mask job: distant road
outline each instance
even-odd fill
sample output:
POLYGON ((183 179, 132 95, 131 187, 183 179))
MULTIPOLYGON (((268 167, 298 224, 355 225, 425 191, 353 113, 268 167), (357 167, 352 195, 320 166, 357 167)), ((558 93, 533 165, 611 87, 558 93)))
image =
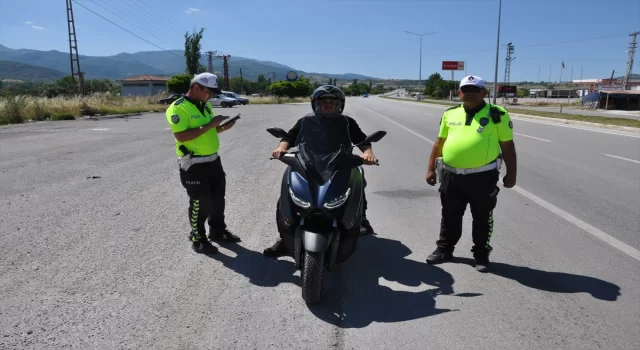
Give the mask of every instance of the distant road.
MULTIPOLYGON (((579 115, 598 116, 603 117, 624 118, 640 120, 640 111, 607 110, 599 109, 595 110, 587 109, 583 109, 573 106, 563 106, 562 113, 579 115)), ((543 107, 520 105, 504 105, 507 108, 527 109, 529 110, 551 112, 560 112, 560 107, 543 107)), ((399 97, 397 97, 397 90, 394 94, 390 94, 387 96, 401 99, 415 100, 415 97, 412 97, 408 94, 404 94, 402 90, 398 90, 401 92, 399 97)), ((549 103, 564 103, 568 101, 565 99, 549 99, 549 103)), ((496 101, 498 105, 503 105, 501 99, 497 99, 496 101)), ((543 98, 541 98, 536 100, 543 103, 547 100, 543 98)), ((537 99, 528 99, 526 100, 533 101, 537 99)), ((575 102, 576 98, 571 100, 575 102)), ((429 101, 428 99, 424 101, 429 101)))

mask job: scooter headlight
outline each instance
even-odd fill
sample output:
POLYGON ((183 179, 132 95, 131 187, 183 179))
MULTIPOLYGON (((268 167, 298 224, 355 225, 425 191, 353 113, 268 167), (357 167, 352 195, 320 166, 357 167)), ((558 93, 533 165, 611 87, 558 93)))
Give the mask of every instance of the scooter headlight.
POLYGON ((290 186, 289 189, 289 193, 291 198, 295 204, 305 209, 310 207, 311 205, 310 203, 303 200, 297 197, 296 197, 291 188, 290 186))
POLYGON ((341 206, 345 203, 348 198, 350 194, 350 187, 346 192, 346 193, 324 204, 324 207, 328 209, 333 209, 337 208, 341 206))

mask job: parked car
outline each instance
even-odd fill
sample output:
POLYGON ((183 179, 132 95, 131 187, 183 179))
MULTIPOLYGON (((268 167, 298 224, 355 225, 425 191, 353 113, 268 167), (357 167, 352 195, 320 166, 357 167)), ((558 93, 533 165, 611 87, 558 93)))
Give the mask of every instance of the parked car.
POLYGON ((366 93, 363 93, 363 97, 366 98, 368 98, 368 93, 364 92, 366 93))
POLYGON ((174 101, 178 99, 183 95, 179 94, 173 94, 166 98, 160 99, 159 98, 157 102, 160 104, 170 104, 174 102, 174 101))
POLYGON ((222 94, 219 94, 214 97, 209 99, 209 103, 210 102, 212 106, 220 106, 224 108, 228 107, 232 107, 238 103, 235 99, 231 98, 228 97, 222 94))
POLYGON ((245 105, 249 103, 249 100, 246 98, 242 97, 234 92, 228 91, 222 91, 222 94, 230 98, 232 98, 239 102, 236 104, 240 104, 245 105))

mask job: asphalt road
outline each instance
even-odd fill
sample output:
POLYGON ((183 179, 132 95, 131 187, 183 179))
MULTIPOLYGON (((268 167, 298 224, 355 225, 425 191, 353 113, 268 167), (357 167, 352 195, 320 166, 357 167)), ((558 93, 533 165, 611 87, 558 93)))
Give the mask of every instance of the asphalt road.
POLYGON ((274 125, 286 129, 309 110, 309 105, 248 106, 216 111, 223 114, 243 113, 243 117, 233 129, 221 135, 221 156, 227 175, 227 215, 229 228, 244 239, 239 245, 225 245, 212 257, 192 253, 188 240, 187 198, 179 182, 171 136, 162 113, 113 120, 40 123, 0 128, 0 348, 181 348, 413 349, 417 348, 496 349, 636 349, 640 347, 640 258, 634 256, 640 248, 640 134, 519 120, 514 121, 519 159, 518 186, 501 190, 495 216, 491 273, 477 273, 472 266, 469 210, 454 263, 428 267, 424 259, 434 248, 439 225, 440 206, 437 189, 425 184, 426 163, 443 108, 372 98, 349 98, 346 113, 356 118, 366 132, 385 129, 389 134, 374 147, 381 166, 366 168, 370 218, 378 235, 363 238, 353 259, 325 277, 324 303, 308 308, 300 298, 299 276, 290 259, 268 260, 260 254, 277 236, 274 217, 283 164, 268 158, 277 141, 264 130, 274 125))
MULTIPOLYGON (((507 108, 513 108, 530 110, 535 111, 551 112, 571 114, 613 118, 623 118, 640 120, 640 111, 614 110, 605 110, 602 108, 594 110, 590 109, 583 109, 578 106, 563 106, 562 111, 559 106, 546 107, 538 106, 529 106, 521 104, 515 105, 502 104, 502 98, 498 98, 496 103, 507 108)), ((537 99, 531 98, 519 98, 520 103, 542 102, 557 103, 565 103, 574 102, 578 99, 574 98, 569 100, 565 99, 551 98, 552 99, 541 98, 537 99)), ((399 98, 396 94, 390 94, 387 96, 399 99, 406 99, 415 101, 415 98, 403 93, 401 89, 399 98)))

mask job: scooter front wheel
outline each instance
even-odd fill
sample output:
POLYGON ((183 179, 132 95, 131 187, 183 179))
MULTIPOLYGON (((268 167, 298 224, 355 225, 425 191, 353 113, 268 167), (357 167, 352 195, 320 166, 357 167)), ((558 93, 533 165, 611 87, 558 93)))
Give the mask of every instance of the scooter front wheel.
POLYGON ((304 263, 301 275, 302 275, 302 297, 305 302, 309 304, 320 302, 322 292, 324 259, 325 255, 324 252, 313 252, 305 251, 304 256, 304 263))

